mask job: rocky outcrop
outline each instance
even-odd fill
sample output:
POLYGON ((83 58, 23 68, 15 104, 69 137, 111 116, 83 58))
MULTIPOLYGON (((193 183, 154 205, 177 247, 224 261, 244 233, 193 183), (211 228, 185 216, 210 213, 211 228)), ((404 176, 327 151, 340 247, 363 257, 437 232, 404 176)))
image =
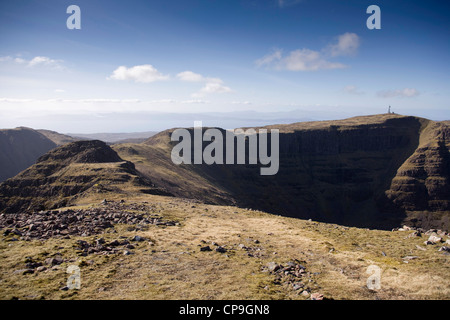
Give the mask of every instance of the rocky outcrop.
MULTIPOLYGON (((438 220, 442 220, 442 215, 447 216, 450 209, 450 155, 449 151, 450 143, 450 127, 441 123, 431 123, 424 130, 422 134, 423 138, 419 146, 415 151, 402 165, 397 171, 396 175, 392 181, 390 188, 386 192, 388 198, 396 205, 411 213, 410 223, 426 227, 442 227, 433 225, 433 218, 437 215, 438 220)), ((444 228, 448 229, 449 225, 445 225, 444 228)))
POLYGON ((0 212, 11 213, 25 212, 53 209, 65 206, 75 199, 80 197, 86 192, 94 192, 98 193, 109 192, 121 193, 125 186, 134 186, 142 188, 148 193, 164 194, 163 190, 154 187, 150 181, 142 177, 136 170, 133 163, 123 160, 108 146, 102 141, 79 141, 64 145, 55 149, 40 157, 37 163, 13 178, 9 179, 0 185, 0 212))

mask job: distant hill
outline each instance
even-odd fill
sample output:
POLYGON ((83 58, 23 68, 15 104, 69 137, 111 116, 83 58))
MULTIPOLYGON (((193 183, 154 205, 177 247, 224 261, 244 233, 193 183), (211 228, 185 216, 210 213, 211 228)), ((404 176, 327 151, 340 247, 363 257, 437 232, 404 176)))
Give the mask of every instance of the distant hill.
POLYGON ((45 136, 49 139, 51 140, 58 146, 65 145, 63 144, 74 142, 83 139, 76 138, 53 131, 41 129, 39 129, 35 131, 37 131, 45 136))
POLYGON ((79 140, 83 139, 86 140, 100 140, 109 143, 125 142, 129 142, 138 143, 144 141, 158 132, 149 131, 147 132, 123 133, 96 133, 88 134, 68 133, 68 135, 79 140))
POLYGON ((56 143, 38 131, 28 128, 22 127, 14 129, 4 129, 0 130, 0 182, 12 177, 34 164, 37 159, 42 155, 57 146, 56 143))

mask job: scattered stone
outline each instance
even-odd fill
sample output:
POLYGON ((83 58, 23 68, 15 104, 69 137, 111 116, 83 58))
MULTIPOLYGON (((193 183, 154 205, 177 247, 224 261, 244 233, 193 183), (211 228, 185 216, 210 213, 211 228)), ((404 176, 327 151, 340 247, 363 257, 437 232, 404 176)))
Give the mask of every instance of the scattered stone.
POLYGON ((305 284, 301 283, 296 282, 298 283, 293 283, 293 289, 295 290, 299 290, 305 286, 303 285, 305 284))
POLYGON ((26 268, 28 269, 22 269, 14 271, 14 274, 19 274, 23 275, 30 274, 34 273, 34 270, 32 269, 26 268))
POLYGON ((146 240, 142 237, 138 235, 136 235, 130 240, 132 241, 136 241, 138 242, 146 240))
POLYGON ((408 235, 407 238, 411 238, 420 237, 422 236, 422 234, 419 230, 415 230, 415 231, 408 235))
POLYGON ((450 252, 450 247, 444 246, 443 246, 437 251, 441 251, 450 252))
POLYGON ((115 240, 114 240, 107 245, 110 246, 115 247, 120 245, 121 244, 117 239, 115 240))
MULTIPOLYGON (((178 225, 176 221, 165 221, 160 217, 149 212, 154 212, 154 208, 145 204, 127 204, 106 200, 102 206, 86 209, 70 209, 62 211, 46 211, 18 213, 13 215, 0 215, 0 229, 3 229, 3 236, 13 235, 21 238, 25 240, 41 239, 47 239, 53 237, 69 239, 72 236, 80 236, 87 237, 96 234, 100 234, 104 232, 109 228, 114 228, 114 224, 126 224, 133 225, 134 230, 145 230, 147 225, 172 226, 178 225), (146 213, 137 213, 132 211, 140 211, 146 213)), ((17 241, 18 239, 13 238, 6 241, 17 241)))
POLYGON ((266 265, 269 272, 276 272, 279 268, 280 270, 280 265, 274 262, 270 262, 266 265))
POLYGON ((40 266, 36 268, 36 271, 41 272, 46 270, 48 269, 44 266, 40 266))
POLYGON ((323 294, 317 293, 312 293, 310 299, 313 300, 323 300, 323 294))
POLYGON ((50 266, 53 266, 61 264, 63 261, 62 257, 60 256, 55 256, 57 257, 49 258, 45 259, 44 263, 50 266))
POLYGON ((418 245, 416 245, 416 248, 423 251, 426 251, 426 248, 424 248, 418 245))
POLYGON ((310 293, 306 290, 305 290, 303 291, 302 291, 301 295, 305 297, 309 297, 310 293))
POLYGON ((227 252, 227 251, 224 247, 220 246, 218 246, 215 250, 216 252, 223 253, 227 252))
POLYGON ((427 241, 430 242, 434 243, 434 244, 442 242, 442 238, 437 235, 438 234, 433 232, 429 237, 427 241))
POLYGON ((208 246, 203 246, 205 247, 201 247, 200 250, 201 251, 212 251, 212 249, 208 246))
POLYGON ((405 260, 413 260, 418 259, 418 256, 406 256, 401 259, 405 260))

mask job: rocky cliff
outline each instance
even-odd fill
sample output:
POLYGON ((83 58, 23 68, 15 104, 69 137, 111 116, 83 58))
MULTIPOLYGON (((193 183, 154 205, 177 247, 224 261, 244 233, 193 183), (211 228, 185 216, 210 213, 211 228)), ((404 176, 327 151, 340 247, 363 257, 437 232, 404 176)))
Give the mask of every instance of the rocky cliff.
POLYGON ((427 228, 431 226, 448 229, 449 198, 448 125, 425 119, 391 114, 386 114, 333 121, 309 122, 265 127, 265 129, 280 129, 280 170, 275 176, 260 176, 259 165, 174 165, 170 159, 170 150, 174 143, 170 141, 171 130, 160 133, 140 145, 120 145, 115 148, 123 158, 137 163, 137 168, 156 183, 162 185, 176 195, 214 203, 236 204, 242 207, 248 207, 286 216, 357 226, 376 228, 392 228, 402 223, 423 224, 427 218, 427 228), (416 215, 420 211, 422 216, 421 221, 416 215))
POLYGON ((391 183, 390 187, 386 192, 387 197, 396 205, 406 211, 411 213, 408 220, 410 224, 425 227, 431 227, 435 226, 437 220, 449 226, 450 198, 450 127, 444 123, 439 123, 431 122, 424 129, 421 135, 420 144, 408 159, 401 165, 391 183))

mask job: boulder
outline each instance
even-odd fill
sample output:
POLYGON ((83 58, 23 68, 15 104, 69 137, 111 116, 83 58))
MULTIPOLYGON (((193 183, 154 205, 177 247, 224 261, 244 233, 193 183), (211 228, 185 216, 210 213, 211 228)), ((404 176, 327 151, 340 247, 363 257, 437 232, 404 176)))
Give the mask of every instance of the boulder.
POLYGON ((280 270, 280 265, 274 262, 269 262, 266 266, 269 272, 276 272, 279 268, 280 270))

